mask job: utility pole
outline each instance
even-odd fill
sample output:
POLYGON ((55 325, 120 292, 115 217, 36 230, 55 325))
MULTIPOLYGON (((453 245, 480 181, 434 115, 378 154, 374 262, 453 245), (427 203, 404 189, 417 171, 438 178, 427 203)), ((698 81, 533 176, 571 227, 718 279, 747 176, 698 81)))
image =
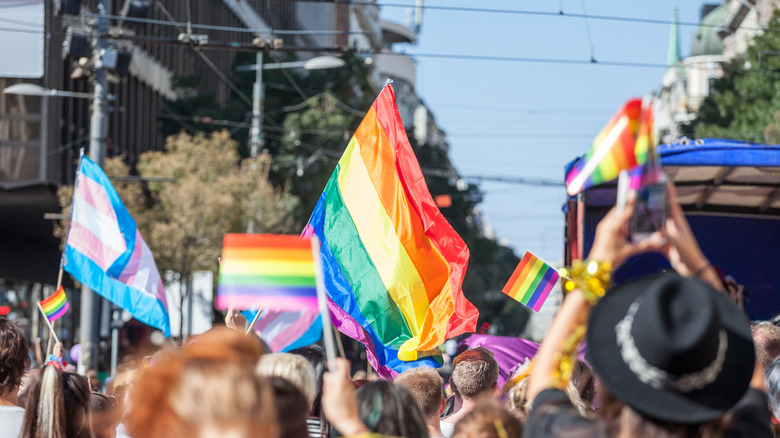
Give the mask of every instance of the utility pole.
MULTIPOLYGON (((95 68, 95 80, 93 86, 93 100, 90 127, 89 157, 102 168, 104 164, 106 154, 107 120, 107 89, 106 72, 102 64, 102 57, 106 44, 105 36, 108 30, 109 0, 99 0, 97 27, 93 35, 93 61, 95 68)), ((81 355, 79 359, 78 372, 83 375, 88 369, 96 367, 97 362, 98 330, 99 310, 99 296, 86 286, 82 284, 81 297, 80 331, 81 355)))
MULTIPOLYGON (((264 98, 263 93, 262 75, 263 71, 263 52, 259 49, 256 53, 255 73, 256 73, 255 81, 253 85, 253 93, 252 116, 250 130, 250 138, 249 142, 250 150, 250 156, 253 161, 251 166, 257 166, 256 159, 263 145, 262 125, 263 103, 264 98)), ((247 233, 254 233, 256 225, 254 214, 250 218, 247 225, 247 233)), ((252 201, 254 208, 258 208, 253 204, 257 201, 252 201)))

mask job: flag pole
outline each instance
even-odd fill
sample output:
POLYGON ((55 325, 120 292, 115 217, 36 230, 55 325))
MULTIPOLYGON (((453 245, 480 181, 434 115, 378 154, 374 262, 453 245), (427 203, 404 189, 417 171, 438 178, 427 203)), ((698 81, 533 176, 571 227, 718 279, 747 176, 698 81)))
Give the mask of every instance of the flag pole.
MULTIPOLYGON (((37 306, 38 308, 43 315, 44 316, 44 320, 47 324, 50 330, 50 332, 53 336, 56 342, 60 344, 60 341, 56 334, 52 325, 48 318, 48 317, 43 310, 39 302, 38 301, 37 306)), ((48 346, 47 348, 47 355, 48 353, 48 346)))
MULTIPOLYGON (((535 254, 529 250, 526 252, 528 252, 545 264, 551 267, 555 266, 554 265, 550 263, 539 257, 535 254)), ((560 271, 561 270, 557 269, 555 270, 559 277, 567 279, 567 280, 572 281, 572 279, 567 276, 564 276, 560 275, 560 271)))
POLYGON ((311 241, 315 274, 317 295, 319 308, 322 319, 323 335, 327 359, 330 366, 334 366, 336 356, 333 335, 330 328, 331 324, 329 312, 327 305, 327 300, 322 269, 320 253, 320 242, 317 236, 313 234, 311 241))
POLYGON ((335 326, 332 325, 333 330, 336 341, 340 355, 342 358, 346 358, 346 357, 342 341, 340 337, 340 334, 335 326))
POLYGON ((249 325, 245 332, 245 336, 252 332, 254 327, 259 319, 261 314, 263 310, 262 306, 257 312, 255 316, 249 325))

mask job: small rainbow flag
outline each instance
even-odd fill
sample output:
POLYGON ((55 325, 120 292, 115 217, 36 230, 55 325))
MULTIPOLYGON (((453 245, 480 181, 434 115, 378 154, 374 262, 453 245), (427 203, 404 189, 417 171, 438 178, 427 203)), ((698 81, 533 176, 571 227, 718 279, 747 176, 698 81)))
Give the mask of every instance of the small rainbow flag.
POLYGON ((40 306, 49 321, 52 322, 64 315, 69 308, 70 307, 62 286, 60 286, 55 293, 40 302, 40 306))
POLYGON ((644 114, 643 105, 641 99, 632 99, 623 106, 600 132, 595 139, 589 152, 568 171, 566 177, 567 193, 572 196, 588 188, 617 178, 620 171, 630 169, 643 163, 649 145, 653 142, 652 136, 652 114, 644 114), (637 133, 641 133, 639 146, 642 150, 637 151, 637 133), (645 128, 640 128, 640 121, 645 123, 645 128))
POLYGON ((527 251, 502 291, 517 301, 537 312, 548 297, 550 292, 557 281, 559 276, 556 270, 539 259, 529 251, 527 251))
POLYGON ((231 306, 241 309, 250 309, 265 308, 281 310, 295 310, 299 311, 308 309, 318 312, 314 259, 311 238, 301 238, 295 235, 248 234, 227 234, 224 238, 216 307, 223 310, 231 306))

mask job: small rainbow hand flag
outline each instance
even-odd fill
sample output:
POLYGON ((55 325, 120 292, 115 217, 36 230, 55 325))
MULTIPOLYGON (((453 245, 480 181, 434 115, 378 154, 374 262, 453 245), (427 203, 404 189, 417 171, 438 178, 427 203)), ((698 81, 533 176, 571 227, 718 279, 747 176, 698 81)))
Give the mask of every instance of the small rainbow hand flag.
POLYGON ((39 305, 49 321, 52 322, 64 315, 69 308, 70 307, 62 286, 60 286, 55 293, 40 302, 39 305))
POLYGON ((548 297, 550 292, 557 281, 559 276, 556 270, 539 259, 529 251, 527 251, 502 291, 517 301, 537 312, 548 297))
POLYGON ((311 238, 301 238, 295 235, 243 234, 228 234, 224 236, 216 308, 224 310, 231 306, 244 310, 249 309, 266 308, 280 310, 308 310, 319 311, 317 298, 314 259, 311 238))

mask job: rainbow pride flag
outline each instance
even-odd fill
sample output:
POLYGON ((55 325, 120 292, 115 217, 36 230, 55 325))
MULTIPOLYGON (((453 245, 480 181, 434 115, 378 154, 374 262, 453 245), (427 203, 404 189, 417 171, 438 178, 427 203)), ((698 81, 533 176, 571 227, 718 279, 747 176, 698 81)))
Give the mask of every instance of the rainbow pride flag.
POLYGON ((546 300, 550 292, 559 278, 559 276, 556 270, 539 259, 528 250, 502 290, 503 292, 524 305, 538 312, 543 304, 546 300))
POLYGON ((70 307, 62 286, 60 286, 55 293, 40 302, 41 308, 49 321, 52 322, 63 316, 70 307))
POLYGON ((632 99, 619 110, 599 133, 592 144, 591 150, 568 171, 566 177, 567 193, 572 196, 588 188, 617 178, 620 171, 630 169, 643 163, 649 146, 655 146, 654 141, 652 123, 652 113, 643 116, 644 111, 651 111, 649 104, 643 112, 642 99, 632 99), (644 127, 640 128, 640 121, 644 121, 644 127), (637 139, 639 132, 643 135, 637 139))
POLYGON ((311 239, 292 235, 250 234, 226 234, 223 240, 223 248, 216 305, 220 309, 226 309, 231 306, 241 309, 250 309, 265 308, 281 310, 307 310, 318 311, 314 259, 311 239))
POLYGON ((304 231, 304 235, 316 234, 320 239, 324 279, 332 322, 340 331, 366 345, 369 360, 380 375, 390 378, 408 368, 423 365, 438 366, 437 360, 427 355, 438 353, 437 347, 449 338, 475 329, 479 311, 462 295, 462 283, 469 257, 469 249, 441 214, 430 194, 405 132, 395 101, 393 87, 386 85, 361 122, 326 186, 304 231))

